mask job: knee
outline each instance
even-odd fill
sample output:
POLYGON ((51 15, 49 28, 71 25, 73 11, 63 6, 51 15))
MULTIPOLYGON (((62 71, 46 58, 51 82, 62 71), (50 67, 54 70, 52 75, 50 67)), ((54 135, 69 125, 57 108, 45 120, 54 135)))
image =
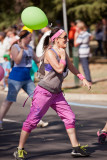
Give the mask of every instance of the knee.
POLYGON ((71 128, 75 128, 75 114, 73 112, 72 115, 67 118, 64 123, 65 125, 66 130, 67 129, 71 128))
POLYGON ((22 129, 30 133, 32 130, 36 128, 38 123, 39 123, 39 120, 35 121, 31 121, 27 120, 23 123, 23 125, 22 129))
POLYGON ((75 127, 75 115, 74 112, 70 120, 70 124, 74 125, 75 127))

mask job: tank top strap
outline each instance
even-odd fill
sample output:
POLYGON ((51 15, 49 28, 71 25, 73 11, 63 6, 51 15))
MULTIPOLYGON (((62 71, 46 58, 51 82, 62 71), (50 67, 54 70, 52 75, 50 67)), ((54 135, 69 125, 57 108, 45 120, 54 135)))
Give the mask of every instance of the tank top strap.
POLYGON ((60 59, 56 51, 52 48, 51 49, 56 55, 58 60, 60 60, 60 59))

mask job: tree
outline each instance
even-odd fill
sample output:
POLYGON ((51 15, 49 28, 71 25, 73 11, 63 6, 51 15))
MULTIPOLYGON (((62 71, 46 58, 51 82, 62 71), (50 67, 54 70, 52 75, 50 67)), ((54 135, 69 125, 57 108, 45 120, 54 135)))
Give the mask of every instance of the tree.
MULTIPOLYGON (((21 12, 22 14, 23 9, 29 6, 36 6, 40 8, 44 11, 48 18, 49 22, 55 24, 56 20, 60 19, 63 23, 63 17, 62 4, 62 0, 25 0, 11 0, 11 2, 7 0, 1 0, 0 3, 0 28, 11 26, 13 24, 18 23, 21 17, 21 12)), ((107 0, 95 0, 97 1, 91 0, 66 0, 67 12, 68 19, 68 23, 72 20, 80 19, 81 20, 85 21, 86 24, 89 25, 98 21, 102 19, 102 17, 107 17, 107 0)))
MULTIPOLYGON (((98 1, 89 0, 85 1, 87 0, 81 0, 81 3, 77 5, 72 6, 74 7, 69 7, 67 14, 68 14, 70 20, 71 19, 79 19, 84 21, 88 24, 86 25, 89 25, 98 21, 102 19, 102 17, 107 17, 107 2, 104 1, 106 0, 96 0, 98 1), (73 18, 72 16, 73 14, 73 18)), ((74 1, 72 2, 76 1, 75 2, 79 0, 72 0, 74 1)), ((70 2, 70 0, 67 1, 69 1, 68 5, 70 2)))
POLYGON ((11 2, 6 0, 1 0, 0 3, 0 28, 2 29, 12 25, 13 24, 17 23, 20 18, 20 15, 23 9, 31 4, 32 3, 28 1, 30 0, 26 0, 26 2, 23 0, 11 0, 11 2))

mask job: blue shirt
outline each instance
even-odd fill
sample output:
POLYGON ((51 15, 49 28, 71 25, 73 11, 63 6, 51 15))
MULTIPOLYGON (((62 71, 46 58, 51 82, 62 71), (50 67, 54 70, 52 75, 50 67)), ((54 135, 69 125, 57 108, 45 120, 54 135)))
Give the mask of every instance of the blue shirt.
POLYGON ((30 69, 32 68, 28 67, 13 67, 12 70, 9 75, 9 79, 15 80, 18 81, 24 81, 32 79, 31 78, 30 73, 30 69))

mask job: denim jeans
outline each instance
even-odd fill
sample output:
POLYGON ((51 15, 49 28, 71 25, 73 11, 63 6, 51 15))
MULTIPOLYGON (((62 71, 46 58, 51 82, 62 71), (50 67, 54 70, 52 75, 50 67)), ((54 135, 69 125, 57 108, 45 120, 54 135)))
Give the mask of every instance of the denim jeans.
POLYGON ((84 71, 85 77, 87 80, 87 81, 92 82, 90 74, 89 66, 88 57, 84 57, 86 58, 80 58, 80 61, 84 71))
POLYGON ((9 88, 6 100, 10 101, 11 102, 16 102, 17 94, 18 94, 20 89, 22 88, 29 96, 30 94, 31 99, 33 97, 33 93, 35 89, 36 86, 35 85, 33 81, 31 80, 21 81, 17 81, 10 79, 8 79, 8 88, 9 88))

